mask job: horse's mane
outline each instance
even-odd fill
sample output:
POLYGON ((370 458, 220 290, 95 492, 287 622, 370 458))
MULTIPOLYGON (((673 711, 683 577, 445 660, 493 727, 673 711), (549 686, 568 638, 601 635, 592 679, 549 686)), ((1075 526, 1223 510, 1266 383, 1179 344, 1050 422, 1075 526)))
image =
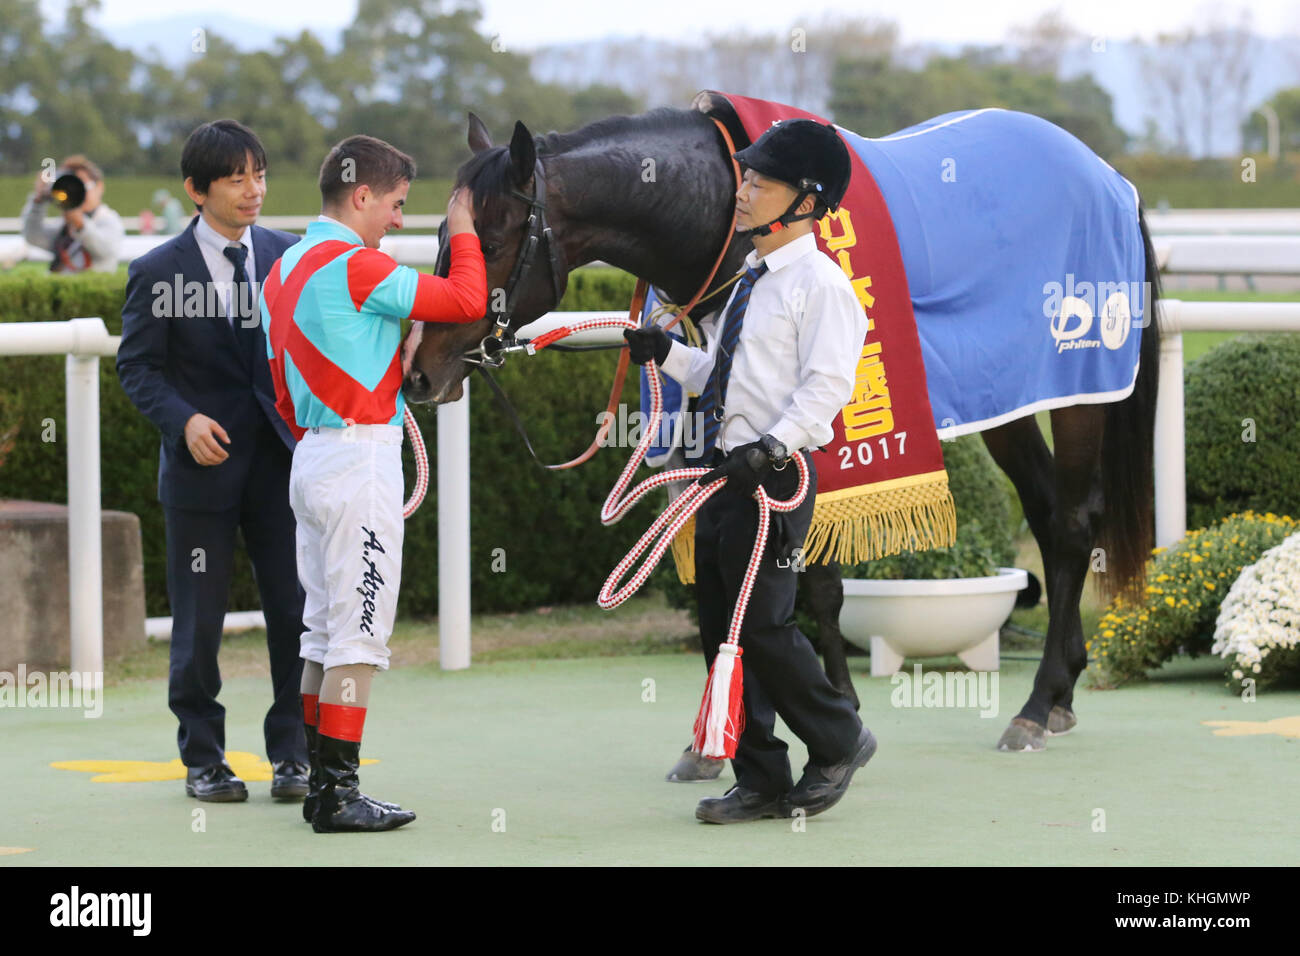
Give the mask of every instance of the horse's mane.
MULTIPOLYGON (((691 120, 691 111, 661 107, 635 116, 618 115, 600 119, 569 133, 552 132, 534 137, 534 143, 539 155, 566 153, 593 143, 633 131, 646 132, 673 131, 691 120)), ((479 203, 484 197, 506 193, 512 186, 509 180, 509 144, 497 144, 474 155, 457 169, 456 186, 468 186, 479 203)))
POLYGON ((597 141, 618 136, 631 131, 642 132, 651 131, 655 132, 676 130, 689 120, 690 111, 665 107, 660 107, 645 113, 633 116, 617 115, 598 120, 569 133, 552 132, 535 138, 539 153, 559 153, 571 151, 597 141))

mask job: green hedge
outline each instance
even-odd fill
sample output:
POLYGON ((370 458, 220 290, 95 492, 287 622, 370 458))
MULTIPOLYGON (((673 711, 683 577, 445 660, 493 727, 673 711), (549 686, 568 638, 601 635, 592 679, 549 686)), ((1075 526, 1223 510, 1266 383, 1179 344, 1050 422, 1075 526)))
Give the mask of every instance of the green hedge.
MULTIPOLYGON (((471 576, 475 611, 510 610, 542 604, 593 600, 603 579, 652 517, 652 505, 641 505, 620 525, 606 530, 598 522, 599 507, 630 450, 608 447, 580 469, 549 473, 533 463, 508 421, 499 411, 484 384, 476 380, 471 387, 471 576), (505 571, 492 570, 496 548, 504 549, 505 571)), ((66 502, 64 357, 3 357, 0 393, 0 435, 17 425, 15 445, 0 469, 0 497, 66 502), (54 420, 54 441, 42 441, 43 420, 54 420)), ((141 520, 148 615, 167 615, 163 515, 156 498, 159 434, 125 397, 110 358, 100 362, 102 500, 105 508, 134 512, 141 520)), ((597 413, 605 407, 616 352, 583 354, 544 353, 530 360, 514 359, 498 377, 526 423, 539 454, 547 461, 564 461, 585 448, 595 434, 597 413)), ((32 321, 101 315, 112 334, 120 334, 124 284, 123 275, 60 277, 22 273, 0 276, 0 322, 32 321)), ((432 483, 426 504, 407 522, 400 614, 427 615, 437 611, 437 500, 432 483)), ((634 282, 629 275, 603 270, 580 270, 571 277, 563 310, 624 310, 634 282)), ((238 560, 229 606, 235 610, 260 606, 248 561, 238 560)), ((436 468, 436 411, 426 407, 414 409, 436 468)), ((622 399, 632 407, 637 403, 636 377, 630 374, 622 399)), ((408 444, 404 451, 409 488, 414 469, 408 444)))
POLYGON ((1247 511, 1300 514, 1300 431, 1295 420, 1300 411, 1300 335, 1283 333, 1243 335, 1222 343, 1186 367, 1185 378, 1186 458, 1188 527, 1204 527, 1229 514, 1247 511))

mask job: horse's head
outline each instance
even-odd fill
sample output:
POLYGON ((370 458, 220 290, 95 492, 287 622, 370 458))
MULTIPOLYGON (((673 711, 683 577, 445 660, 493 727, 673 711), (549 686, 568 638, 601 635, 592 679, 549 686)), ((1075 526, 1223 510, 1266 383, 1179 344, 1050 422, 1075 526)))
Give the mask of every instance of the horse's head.
MULTIPOLYGON (((568 278, 557 238, 551 234, 545 206, 546 185, 532 135, 521 122, 517 122, 509 146, 495 146, 481 119, 470 113, 468 141, 474 155, 458 169, 456 184, 471 189, 475 214, 475 225, 484 255, 489 293, 487 315, 478 322, 462 324, 414 322, 402 348, 404 375, 403 392, 408 401, 441 403, 458 400, 463 392, 462 381, 485 355, 476 352, 499 324, 510 332, 555 308, 568 278)), ((435 273, 447 276, 450 260, 445 223, 439 233, 440 251, 435 273)))

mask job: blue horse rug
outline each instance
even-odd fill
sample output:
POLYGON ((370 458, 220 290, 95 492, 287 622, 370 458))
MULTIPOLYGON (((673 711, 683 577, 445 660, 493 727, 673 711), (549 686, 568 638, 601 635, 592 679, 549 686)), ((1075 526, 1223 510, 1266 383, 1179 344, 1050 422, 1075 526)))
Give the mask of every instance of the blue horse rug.
POLYGON ((1116 401, 1130 394, 1136 378, 1140 340, 1147 300, 1144 247, 1138 224, 1138 196, 1131 184, 1075 137, 1041 118, 997 108, 950 113, 876 140, 839 130, 872 173, 889 209, 901 252, 920 339, 932 409, 941 438, 978 432, 1044 409, 1116 401))

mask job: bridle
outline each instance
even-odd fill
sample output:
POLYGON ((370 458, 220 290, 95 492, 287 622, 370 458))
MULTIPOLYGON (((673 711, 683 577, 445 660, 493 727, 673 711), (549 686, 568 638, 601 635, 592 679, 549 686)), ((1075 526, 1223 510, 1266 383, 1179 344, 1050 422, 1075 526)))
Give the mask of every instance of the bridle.
MULTIPOLYGON (((511 331, 513 315, 521 288, 538 257, 539 245, 547 249, 555 302, 546 311, 552 311, 562 298, 567 285, 568 272, 563 265, 562 251, 546 218, 546 184, 541 163, 537 158, 533 177, 535 186, 532 197, 512 188, 508 194, 526 203, 529 208, 524 227, 525 235, 520 245, 513 268, 504 288, 505 300, 503 309, 496 314, 492 331, 480 341, 477 347, 465 353, 461 358, 469 364, 487 368, 501 368, 508 353, 528 350, 528 346, 517 341, 511 331)), ((440 249, 435 271, 441 275, 444 255, 449 256, 449 245, 444 240, 440 229, 440 249)))
MULTIPOLYGON (((477 368, 510 418, 533 459, 548 469, 561 470, 574 467, 590 459, 597 451, 612 422, 629 364, 629 353, 623 343, 613 346, 562 346, 549 343, 568 334, 570 330, 561 329, 545 334, 545 344, 557 349, 573 351, 612 348, 621 350, 606 410, 605 423, 586 450, 576 458, 559 465, 545 465, 537 455, 517 414, 488 369, 503 367, 506 355, 515 352, 534 354, 537 347, 542 347, 542 336, 535 347, 532 341, 518 342, 510 328, 519 288, 536 259, 539 243, 547 246, 555 299, 550 309, 557 307, 567 285, 567 272, 562 263, 562 252, 545 217, 546 185, 539 157, 535 162, 533 197, 511 188, 510 195, 530 205, 525 235, 505 289, 505 307, 497 314, 492 332, 481 340, 478 346, 462 355, 462 360, 477 368)), ((725 240, 707 277, 688 303, 676 310, 676 317, 663 327, 669 330, 703 301, 717 294, 739 278, 739 274, 712 292, 708 290, 731 246, 735 234, 736 210, 733 203, 732 215, 725 240)), ((711 118, 725 145, 735 182, 741 181, 739 167, 734 158, 735 147, 731 136, 723 123, 715 117, 711 118)), ((439 252, 435 268, 436 274, 445 276, 444 266, 449 267, 450 253, 445 219, 439 231, 439 252)), ((648 289, 646 280, 638 279, 628 316, 640 316, 648 289)))

